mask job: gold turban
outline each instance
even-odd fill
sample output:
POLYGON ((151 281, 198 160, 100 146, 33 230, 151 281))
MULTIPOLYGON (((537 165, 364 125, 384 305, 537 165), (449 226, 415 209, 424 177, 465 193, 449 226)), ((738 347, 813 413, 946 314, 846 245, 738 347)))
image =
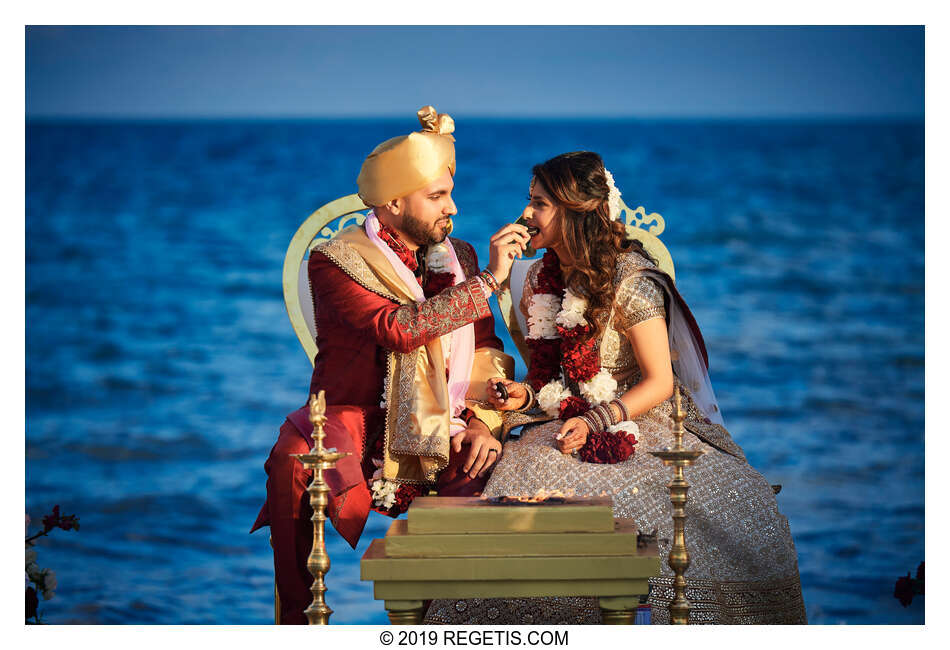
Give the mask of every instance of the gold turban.
POLYGON ((441 176, 447 168, 454 176, 455 170, 454 125, 452 118, 446 114, 438 114, 432 106, 426 106, 416 112, 423 127, 421 131, 389 139, 377 146, 364 161, 357 182, 359 196, 368 207, 380 206, 421 189, 441 176))

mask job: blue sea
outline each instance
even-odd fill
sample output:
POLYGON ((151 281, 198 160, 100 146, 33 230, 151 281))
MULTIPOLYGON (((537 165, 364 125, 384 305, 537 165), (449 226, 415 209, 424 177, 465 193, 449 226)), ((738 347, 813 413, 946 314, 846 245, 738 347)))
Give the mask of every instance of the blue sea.
MULTIPOLYGON (((57 572, 57 597, 40 606, 46 623, 153 624, 266 624, 273 621, 273 570, 267 530, 247 534, 265 496, 264 462, 285 415, 305 402, 311 366, 289 325, 282 300, 281 269, 286 247, 299 224, 318 206, 353 191, 361 159, 382 139, 418 128, 406 121, 30 122, 26 127, 26 511, 37 521, 56 504, 81 518, 81 531, 56 531, 38 545, 39 564, 57 572)), ((924 560, 924 131, 923 122, 777 121, 459 121, 457 125, 456 233, 486 257, 489 234, 521 214, 533 164, 565 151, 591 149, 600 152, 629 205, 662 213, 679 285, 706 337, 713 381, 728 427, 758 471, 785 487, 777 499, 796 541, 807 612, 812 624, 924 623, 923 597, 904 609, 893 596, 894 583, 924 560)), ((386 623, 385 611, 359 576, 359 559, 371 539, 384 535, 389 519, 373 514, 356 552, 331 530, 327 600, 335 623, 386 623)))

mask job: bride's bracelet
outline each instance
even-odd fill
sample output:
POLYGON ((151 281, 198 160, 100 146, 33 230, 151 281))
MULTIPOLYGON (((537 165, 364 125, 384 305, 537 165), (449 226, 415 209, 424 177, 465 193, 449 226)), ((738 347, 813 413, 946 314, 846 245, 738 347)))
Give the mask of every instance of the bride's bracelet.
POLYGON ((619 421, 625 421, 630 420, 629 412, 626 406, 621 399, 617 398, 608 403, 611 405, 616 405, 620 414, 620 420, 613 423, 618 425, 619 421))
MULTIPOLYGON (((611 426, 615 425, 620 422, 615 415, 609 403, 603 403, 593 407, 580 416, 588 425, 591 433, 596 433, 605 432, 611 426)), ((626 409, 620 407, 621 417, 625 416, 627 412, 626 409)))
POLYGON ((593 419, 589 414, 590 412, 577 416, 586 423, 589 429, 589 433, 594 433, 598 432, 598 426, 594 423, 593 419))
POLYGON ((524 405, 517 409, 514 409, 515 412, 526 412, 532 409, 536 403, 536 395, 534 390, 529 383, 526 383, 521 384, 525 387, 527 394, 527 399, 524 405))
POLYGON ((589 424, 591 433, 597 433, 605 431, 609 425, 608 424, 605 416, 598 407, 593 407, 584 414, 581 417, 589 424))

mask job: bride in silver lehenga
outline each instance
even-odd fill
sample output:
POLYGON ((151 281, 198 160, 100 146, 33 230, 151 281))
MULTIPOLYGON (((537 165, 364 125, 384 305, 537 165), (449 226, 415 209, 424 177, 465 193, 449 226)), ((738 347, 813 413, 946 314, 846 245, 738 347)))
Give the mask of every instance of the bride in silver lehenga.
MULTIPOLYGON (((761 474, 754 470, 724 427, 706 371, 705 348, 697 326, 672 281, 635 242, 626 243, 622 224, 616 222, 616 189, 598 154, 578 152, 562 155, 535 167, 525 222, 535 231, 530 244, 549 252, 529 269, 520 306, 529 323, 530 368, 526 384, 505 381, 508 399, 497 395, 496 406, 505 412, 505 431, 526 423, 521 439, 509 441, 484 491, 485 496, 532 495, 542 489, 612 497, 614 517, 633 519, 643 533, 656 529, 663 572, 651 581, 652 623, 669 623, 668 606, 673 596, 672 574, 665 562, 672 538, 671 506, 667 487, 671 471, 647 451, 674 445, 670 422, 673 386, 679 386, 686 415, 684 445, 707 452, 688 471, 687 534, 691 562, 686 574, 691 623, 806 623, 795 549, 786 519, 778 510, 773 490, 761 474), (570 353, 570 327, 591 323, 587 355, 570 353), (555 311, 564 348, 551 353, 555 311), (633 455, 610 442, 636 434, 633 455), (586 362, 587 383, 573 380, 586 362), (545 297, 569 288, 563 302, 545 297)), ((601 623, 596 598, 545 598, 434 600, 426 615, 427 623, 544 624, 601 623)))

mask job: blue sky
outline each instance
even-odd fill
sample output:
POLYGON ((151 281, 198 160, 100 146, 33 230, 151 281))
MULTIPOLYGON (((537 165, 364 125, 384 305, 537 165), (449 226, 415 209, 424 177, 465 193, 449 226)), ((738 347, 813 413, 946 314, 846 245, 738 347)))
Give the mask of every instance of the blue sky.
POLYGON ((118 117, 141 118, 237 117, 401 117, 428 103, 455 116, 592 117, 923 117, 924 108, 924 27, 462 27, 26 27, 26 112, 28 117, 118 117))

